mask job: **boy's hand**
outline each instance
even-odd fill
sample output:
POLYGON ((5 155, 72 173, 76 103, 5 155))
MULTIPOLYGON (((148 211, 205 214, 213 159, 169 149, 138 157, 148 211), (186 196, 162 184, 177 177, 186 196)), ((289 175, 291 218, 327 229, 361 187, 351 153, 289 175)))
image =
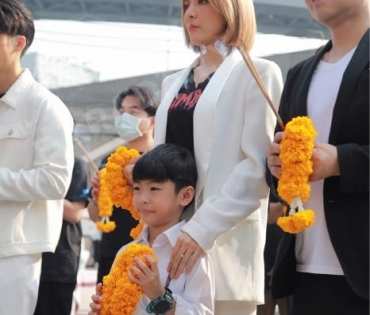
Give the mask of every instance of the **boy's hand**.
POLYGON ((170 274, 171 278, 176 279, 179 277, 186 267, 186 273, 190 273, 197 262, 204 253, 203 249, 199 245, 188 233, 182 232, 178 238, 175 246, 173 249, 170 261, 167 269, 170 274))
POLYGON ((89 315, 100 315, 102 298, 102 283, 98 283, 96 286, 96 292, 95 294, 91 296, 92 301, 89 305, 91 310, 90 311, 88 314, 89 315))
POLYGON ((139 285, 143 288, 144 293, 149 299, 154 300, 159 296, 165 294, 165 290, 160 280, 159 272, 157 263, 153 257, 146 255, 145 258, 148 263, 149 261, 149 268, 144 261, 137 257, 135 257, 135 261, 136 265, 132 265, 128 273, 129 279, 133 282, 139 285))

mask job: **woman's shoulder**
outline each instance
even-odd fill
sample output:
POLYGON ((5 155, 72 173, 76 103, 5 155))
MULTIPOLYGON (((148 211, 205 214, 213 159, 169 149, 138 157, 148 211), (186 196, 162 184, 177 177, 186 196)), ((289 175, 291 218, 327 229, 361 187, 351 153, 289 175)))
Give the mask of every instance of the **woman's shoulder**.
POLYGON ((165 77, 162 82, 162 96, 163 98, 164 94, 172 85, 187 69, 182 69, 184 70, 181 70, 165 77))
MULTIPOLYGON (((252 58, 253 64, 255 68, 258 72, 262 78, 274 78, 279 81, 283 80, 282 79, 282 73, 280 67, 274 62, 266 59, 260 58, 252 58)), ((238 61, 236 66, 233 70, 233 76, 244 76, 245 78, 249 77, 251 80, 253 77, 245 61, 242 59, 238 61)))
POLYGON ((161 89, 162 95, 161 93, 162 97, 163 98, 166 92, 174 85, 177 80, 182 79, 180 80, 185 80, 185 78, 188 74, 190 71, 191 67, 189 67, 184 69, 183 69, 165 77, 162 82, 162 91, 161 89))
POLYGON ((186 71, 187 71, 187 69, 183 69, 167 76, 163 79, 163 83, 172 82, 178 78, 180 76, 186 71))
POLYGON ((281 70, 279 66, 274 62, 273 61, 262 58, 253 57, 252 60, 256 68, 261 72, 266 71, 281 73, 281 70))
POLYGON ((163 82, 172 82, 178 78, 178 77, 183 75, 188 72, 190 72, 190 69, 194 67, 195 65, 199 63, 199 57, 198 57, 187 67, 183 69, 169 75, 164 78, 163 82))

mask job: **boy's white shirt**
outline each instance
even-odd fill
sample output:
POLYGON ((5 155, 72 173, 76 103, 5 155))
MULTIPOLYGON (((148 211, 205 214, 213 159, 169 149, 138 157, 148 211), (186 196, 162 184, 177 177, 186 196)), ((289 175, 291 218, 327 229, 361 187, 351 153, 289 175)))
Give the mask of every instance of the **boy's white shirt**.
MULTIPOLYGON (((209 255, 204 255, 197 263, 194 267, 191 273, 187 274, 183 273, 178 279, 172 279, 168 288, 171 290, 176 301, 176 308, 175 315, 210 315, 214 314, 214 300, 215 296, 214 273, 212 264, 209 255)), ((158 260, 158 266, 161 282, 164 286, 168 276, 167 268, 171 255, 172 250, 180 233, 185 221, 182 221, 160 234, 153 243, 152 247, 158 260)), ((138 304, 134 315, 147 315, 146 307, 152 301, 143 294, 138 304)), ((148 237, 148 227, 146 225, 139 236, 133 243, 141 243, 149 246, 148 237)), ((130 243, 120 249, 116 257, 130 244, 130 243)))

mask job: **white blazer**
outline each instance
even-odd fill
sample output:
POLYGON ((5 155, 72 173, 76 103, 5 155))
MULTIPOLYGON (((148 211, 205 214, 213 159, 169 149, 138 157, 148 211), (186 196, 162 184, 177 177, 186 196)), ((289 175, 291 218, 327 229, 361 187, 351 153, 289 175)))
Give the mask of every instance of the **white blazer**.
MULTIPOLYGON (((216 300, 243 301, 264 303, 264 266, 263 255, 267 218, 268 196, 269 191, 265 179, 265 161, 268 148, 272 141, 276 120, 272 111, 238 51, 234 49, 219 67, 203 92, 195 108, 194 115, 194 146, 198 175, 195 200, 195 213, 182 230, 188 233, 205 251, 210 252, 215 269, 216 289, 216 300)), ((157 111, 155 127, 155 145, 165 142, 168 109, 192 68, 198 64, 198 58, 190 67, 164 79, 162 86, 162 101, 157 111)), ((253 59, 274 104, 279 104, 282 87, 282 78, 280 69, 275 63, 260 59, 253 59)))

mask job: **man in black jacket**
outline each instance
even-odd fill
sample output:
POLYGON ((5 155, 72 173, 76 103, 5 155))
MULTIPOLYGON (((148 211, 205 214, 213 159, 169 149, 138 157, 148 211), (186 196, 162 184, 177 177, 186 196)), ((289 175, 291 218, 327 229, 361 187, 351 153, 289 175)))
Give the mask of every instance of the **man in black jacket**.
MULTIPOLYGON (((304 207, 315 211, 316 221, 312 227, 296 235, 285 233, 280 244, 272 278, 272 293, 275 298, 292 295, 292 306, 291 315, 369 315, 369 310, 369 0, 305 0, 313 17, 331 30, 332 39, 312 57, 300 63, 289 71, 281 100, 279 112, 285 124, 296 116, 310 116, 318 132, 313 153, 314 170, 310 177, 311 195, 304 207)), ((278 126, 274 141, 269 150, 268 165, 272 176, 271 185, 274 191, 277 180, 281 175, 280 144, 284 134, 278 126)))

